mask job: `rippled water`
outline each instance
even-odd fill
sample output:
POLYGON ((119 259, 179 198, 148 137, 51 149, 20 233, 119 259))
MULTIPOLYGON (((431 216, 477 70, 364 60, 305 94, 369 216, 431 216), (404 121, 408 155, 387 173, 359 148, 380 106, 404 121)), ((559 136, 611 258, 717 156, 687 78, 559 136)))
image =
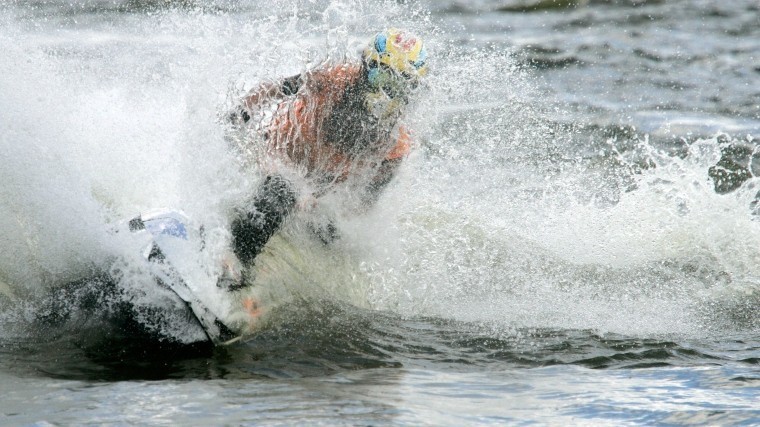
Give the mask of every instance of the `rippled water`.
MULTIPOLYGON (((64 5, 51 1, 15 0, 1 6, 0 117, 0 232, 5 238, 0 253, 0 383, 2 424, 273 424, 426 425, 507 424, 638 425, 667 424, 752 425, 760 423, 760 248, 760 228, 753 212, 758 185, 752 151, 760 131, 760 7, 756 1, 554 1, 316 2, 149 1, 83 0, 64 5), (272 251, 273 276, 263 284, 270 308, 258 334, 225 349, 156 341, 135 318, 123 318, 119 301, 85 294, 74 304, 61 284, 83 277, 134 250, 108 232, 110 222, 161 206, 180 207, 212 230, 222 230, 227 207, 251 188, 233 165, 217 117, 237 94, 262 78, 292 74, 329 56, 353 55, 371 33, 387 25, 407 26, 424 35, 432 56, 429 83, 408 119, 421 142, 373 212, 340 219, 341 241, 327 250, 307 240, 296 216, 272 251), (729 147, 751 147, 727 156, 729 147)), ((162 307, 151 283, 141 282, 125 260, 123 292, 148 310, 162 307)), ((193 329, 179 321, 161 332, 181 336, 193 329)))

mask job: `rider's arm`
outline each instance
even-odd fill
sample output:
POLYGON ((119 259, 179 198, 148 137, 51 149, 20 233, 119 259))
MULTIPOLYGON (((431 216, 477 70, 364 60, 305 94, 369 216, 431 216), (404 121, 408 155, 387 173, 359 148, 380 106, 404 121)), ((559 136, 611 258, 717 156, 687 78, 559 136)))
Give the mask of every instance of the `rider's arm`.
POLYGON ((242 99, 240 103, 230 114, 230 119, 234 121, 240 119, 244 122, 248 122, 253 111, 264 101, 280 99, 297 93, 302 84, 302 79, 300 74, 289 77, 277 82, 264 83, 250 92, 242 99))
POLYGON ((374 177, 365 189, 363 196, 364 207, 368 208, 375 204, 379 198, 382 192, 393 179, 402 162, 401 158, 389 160, 384 160, 379 167, 374 177))
POLYGON ((392 180, 396 174, 403 160, 410 153, 412 140, 408 130, 403 126, 399 126, 399 136, 395 146, 386 156, 378 168, 373 178, 365 189, 364 200, 366 208, 372 205, 379 199, 382 192, 392 180))

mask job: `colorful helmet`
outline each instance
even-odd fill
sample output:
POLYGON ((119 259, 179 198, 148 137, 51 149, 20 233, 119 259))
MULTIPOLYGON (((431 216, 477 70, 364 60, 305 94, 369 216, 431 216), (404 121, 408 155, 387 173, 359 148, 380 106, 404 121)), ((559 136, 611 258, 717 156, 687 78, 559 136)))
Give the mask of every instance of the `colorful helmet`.
POLYGON ((363 59, 371 68, 373 64, 383 64, 398 73, 408 78, 415 78, 423 76, 427 73, 426 59, 427 55, 425 48, 421 39, 412 33, 392 28, 384 32, 377 34, 372 42, 363 52, 363 59))

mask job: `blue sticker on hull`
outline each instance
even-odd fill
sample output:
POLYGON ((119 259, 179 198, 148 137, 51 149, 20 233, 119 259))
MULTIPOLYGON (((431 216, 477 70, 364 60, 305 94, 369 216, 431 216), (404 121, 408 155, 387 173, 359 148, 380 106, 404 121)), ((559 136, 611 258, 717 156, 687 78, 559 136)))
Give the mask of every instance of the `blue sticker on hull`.
POLYGON ((187 232, 185 225, 176 218, 157 218, 145 222, 145 226, 151 234, 155 236, 160 235, 168 235, 181 238, 186 240, 188 239, 187 232))

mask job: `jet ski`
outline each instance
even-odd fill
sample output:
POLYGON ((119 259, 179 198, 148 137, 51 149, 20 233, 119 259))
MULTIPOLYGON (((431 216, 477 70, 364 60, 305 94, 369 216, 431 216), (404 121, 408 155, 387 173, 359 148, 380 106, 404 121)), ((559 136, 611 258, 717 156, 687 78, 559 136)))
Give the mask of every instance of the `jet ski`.
POLYGON ((294 241, 277 233, 253 266, 246 270, 232 249, 223 249, 216 244, 212 229, 206 236, 206 230, 180 210, 164 209, 145 213, 113 225, 111 231, 127 251, 102 269, 86 272, 81 278, 53 287, 36 309, 38 329, 48 336, 52 333, 70 331, 98 347, 120 347, 158 344, 162 347, 196 345, 227 346, 258 331, 266 312, 290 300, 292 292, 302 295, 322 289, 327 285, 336 286, 353 295, 357 288, 351 259, 324 252, 328 247, 321 234, 315 232, 318 238, 294 241), (346 274, 336 276, 345 280, 336 280, 335 269, 346 268, 346 274))
POLYGON ((151 274, 158 285, 169 290, 183 303, 202 329, 209 341, 216 345, 228 345, 237 341, 242 337, 239 331, 225 322, 218 308, 212 308, 208 302, 204 302, 199 295, 200 291, 220 287, 228 277, 224 276, 215 278, 205 273, 199 266, 199 254, 204 250, 205 239, 203 226, 193 227, 185 214, 177 210, 163 210, 140 215, 128 221, 128 228, 131 233, 145 241, 142 257, 148 264, 151 274))

